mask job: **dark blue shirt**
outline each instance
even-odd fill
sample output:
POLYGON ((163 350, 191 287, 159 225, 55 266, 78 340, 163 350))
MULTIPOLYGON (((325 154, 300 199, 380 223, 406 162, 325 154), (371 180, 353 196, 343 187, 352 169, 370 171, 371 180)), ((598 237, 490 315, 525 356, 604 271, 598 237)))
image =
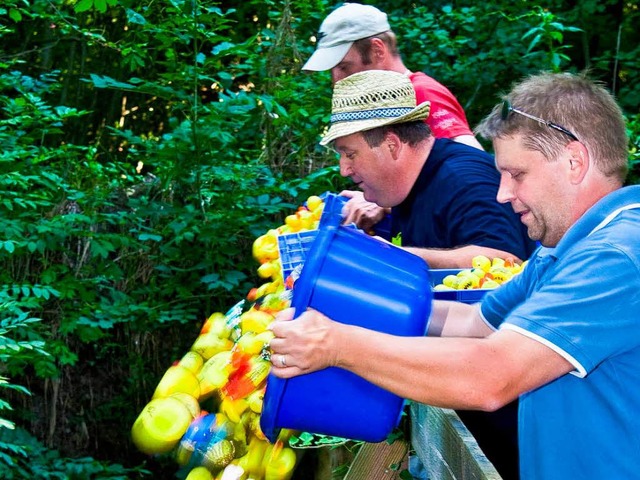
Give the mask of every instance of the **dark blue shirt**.
POLYGON ((511 253, 523 260, 528 258, 535 248, 535 243, 528 238, 526 228, 514 212, 510 204, 499 204, 496 199, 500 181, 500 175, 496 168, 491 154, 463 144, 446 139, 437 139, 416 182, 407 198, 399 205, 392 209, 391 222, 391 232, 392 238, 401 232, 401 245, 405 247, 450 248, 472 245, 494 248, 511 253))

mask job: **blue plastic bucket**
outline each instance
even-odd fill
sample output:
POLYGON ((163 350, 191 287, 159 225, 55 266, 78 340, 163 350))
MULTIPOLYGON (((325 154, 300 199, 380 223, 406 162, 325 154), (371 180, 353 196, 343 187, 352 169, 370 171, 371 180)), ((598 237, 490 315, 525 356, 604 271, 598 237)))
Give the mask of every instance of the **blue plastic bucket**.
MULTIPOLYGON (((297 315, 311 307, 340 322, 401 336, 424 336, 427 326, 427 320, 431 311, 432 295, 427 264, 420 258, 392 245, 377 240, 356 229, 339 226, 341 218, 339 210, 328 197, 324 209, 337 209, 331 215, 323 215, 317 236, 310 249, 300 276, 294 286, 292 303, 297 315)), ((269 375, 261 417, 261 429, 270 441, 275 442, 281 428, 286 428, 371 442, 382 442, 398 424, 404 404, 404 399, 375 385, 352 373, 336 367, 289 379, 282 379, 269 375)))

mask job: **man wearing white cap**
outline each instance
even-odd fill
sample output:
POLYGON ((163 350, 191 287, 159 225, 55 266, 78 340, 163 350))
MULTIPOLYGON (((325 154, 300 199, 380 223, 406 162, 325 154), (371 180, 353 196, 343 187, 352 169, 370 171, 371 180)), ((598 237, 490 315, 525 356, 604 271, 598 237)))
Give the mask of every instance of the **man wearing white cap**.
POLYGON ((436 138, 447 138, 482 149, 469 126, 463 109, 455 97, 446 87, 422 72, 412 72, 405 67, 397 47, 395 34, 391 30, 386 14, 373 6, 354 3, 345 3, 329 14, 321 24, 317 37, 317 48, 302 69, 306 71, 320 71, 331 70, 332 79, 334 83, 354 73, 366 70, 386 70, 395 71, 407 75, 411 81, 416 92, 417 102, 430 101, 432 111, 426 121, 436 138))

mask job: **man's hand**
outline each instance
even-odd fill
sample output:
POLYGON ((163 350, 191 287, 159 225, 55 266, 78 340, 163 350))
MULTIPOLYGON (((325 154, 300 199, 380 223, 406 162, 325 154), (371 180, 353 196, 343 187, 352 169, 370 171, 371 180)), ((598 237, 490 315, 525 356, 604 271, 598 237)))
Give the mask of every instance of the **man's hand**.
POLYGON ((386 216, 387 210, 374 203, 365 200, 362 192, 345 190, 340 192, 340 196, 348 197, 349 199, 343 208, 343 224, 347 225, 351 223, 355 223, 357 227, 365 231, 369 231, 386 216))
POLYGON ((333 349, 330 332, 340 324, 332 321, 316 310, 308 309, 293 321, 294 309, 290 308, 279 312, 270 327, 275 336, 270 342, 272 371, 277 377, 289 378, 319 370, 336 365, 337 359, 333 349))

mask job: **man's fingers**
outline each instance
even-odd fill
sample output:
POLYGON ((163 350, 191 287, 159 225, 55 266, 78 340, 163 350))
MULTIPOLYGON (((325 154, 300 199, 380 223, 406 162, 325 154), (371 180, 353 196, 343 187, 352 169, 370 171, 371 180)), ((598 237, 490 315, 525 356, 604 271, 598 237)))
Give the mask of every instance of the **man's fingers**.
POLYGON ((293 319, 295 312, 295 308, 291 307, 282 310, 276 314, 275 319, 275 321, 288 321, 293 319))
POLYGON ((349 198, 353 198, 359 194, 361 194, 361 192, 346 190, 344 190, 339 193, 339 196, 343 196, 349 198))
POLYGON ((303 370, 297 367, 290 367, 284 368, 278 367, 274 365, 271 369, 271 373, 272 373, 277 377, 285 379, 292 378, 299 375, 305 373, 303 370))

